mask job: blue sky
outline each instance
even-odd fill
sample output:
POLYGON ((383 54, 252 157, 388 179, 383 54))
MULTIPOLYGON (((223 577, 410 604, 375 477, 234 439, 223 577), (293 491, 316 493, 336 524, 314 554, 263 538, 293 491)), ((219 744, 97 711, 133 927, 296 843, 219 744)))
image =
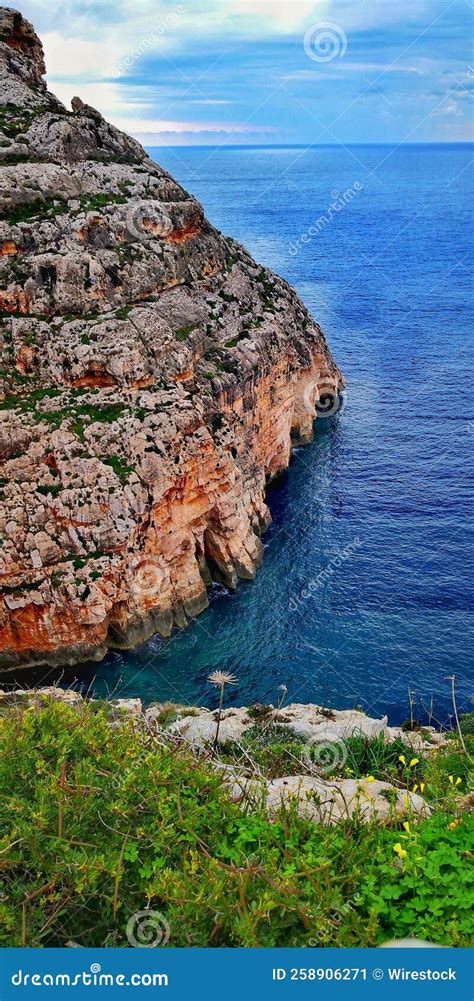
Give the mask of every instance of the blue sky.
POLYGON ((329 143, 459 141, 472 140, 472 104, 474 89, 474 56, 472 39, 474 0, 285 0, 182 0, 61 0, 26 0, 16 5, 35 25, 44 42, 50 88, 67 104, 76 93, 116 124, 148 145, 263 143, 329 143))

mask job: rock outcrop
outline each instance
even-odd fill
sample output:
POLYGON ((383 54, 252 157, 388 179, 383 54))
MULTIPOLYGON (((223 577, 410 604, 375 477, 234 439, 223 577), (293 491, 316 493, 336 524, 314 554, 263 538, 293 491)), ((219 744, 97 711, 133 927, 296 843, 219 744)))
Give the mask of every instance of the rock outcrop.
MULTIPOLYGON (((117 725, 131 717, 135 726, 147 732, 151 746, 155 740, 178 751, 183 745, 189 747, 197 758, 204 756, 220 777, 229 798, 246 810, 264 807, 270 817, 276 817, 281 810, 296 809, 299 815, 316 823, 331 824, 352 818, 365 823, 375 820, 392 823, 404 818, 416 819, 430 816, 431 808, 424 796, 400 781, 383 781, 372 776, 348 777, 346 741, 353 737, 380 738, 387 745, 396 737, 401 738, 408 748, 430 754, 436 753, 446 741, 445 734, 428 727, 417 733, 408 733, 399 728, 387 726, 387 718, 374 719, 357 710, 331 710, 312 704, 291 704, 284 708, 253 706, 226 710, 222 713, 216 746, 217 711, 162 703, 144 707, 139 698, 114 699, 108 705, 111 724, 117 725), (281 739, 274 731, 275 726, 289 737, 302 742, 294 762, 298 764, 298 773, 271 778, 263 772, 252 756, 252 744, 244 740, 252 729, 257 744, 269 736, 271 741, 281 739), (221 755, 230 744, 239 752, 232 763, 222 760, 221 755), (259 718, 257 738, 255 719, 259 718)), ((11 692, 0 691, 0 717, 16 701, 37 708, 45 701, 58 700, 79 708, 84 698, 75 690, 47 687, 38 689, 17 689, 11 692)))
POLYGON ((69 111, 45 88, 42 46, 30 24, 16 11, 0 9, 0 79, 3 97, 0 112, 0 355, 0 668, 101 659, 109 646, 129 648, 157 631, 165 636, 207 606, 207 588, 213 578, 235 588, 239 578, 252 578, 263 554, 260 536, 270 521, 265 499, 266 482, 288 466, 293 441, 309 441, 316 412, 332 406, 344 384, 321 331, 286 282, 256 264, 243 248, 214 229, 206 220, 200 205, 134 141, 107 123, 97 111, 75 98, 69 111))
MULTIPOLYGON (((296 740, 305 742, 313 751, 312 758, 318 757, 320 766, 331 768, 344 763, 338 750, 347 738, 357 735, 369 740, 378 737, 386 743, 399 739, 413 751, 428 751, 437 749, 446 743, 446 735, 431 726, 425 726, 422 730, 406 731, 401 727, 388 725, 387 716, 378 719, 369 717, 361 710, 332 710, 310 703, 304 704, 292 703, 283 708, 261 707, 261 719, 267 723, 276 722, 279 727, 291 731, 296 740)), ((213 742, 216 730, 216 712, 206 708, 178 706, 174 707, 176 718, 169 728, 172 732, 197 748, 204 748, 213 742)), ((255 711, 247 707, 228 708, 222 711, 218 737, 218 743, 240 742, 255 724, 255 711)), ((166 704, 149 706, 144 712, 149 720, 159 719, 166 704)), ((140 699, 118 700, 119 705, 132 703, 137 712, 142 710, 140 699)), ((77 697, 75 692, 69 692, 68 697, 77 697)))

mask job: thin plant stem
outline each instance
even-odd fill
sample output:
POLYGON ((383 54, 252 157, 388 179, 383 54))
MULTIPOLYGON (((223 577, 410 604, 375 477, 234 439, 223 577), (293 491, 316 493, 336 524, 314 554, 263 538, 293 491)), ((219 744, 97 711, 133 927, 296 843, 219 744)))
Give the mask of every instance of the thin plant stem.
POLYGON ((460 725, 457 708, 455 689, 455 675, 454 675, 447 679, 451 681, 451 690, 454 713, 459 739, 465 753, 468 758, 469 756, 463 737, 460 725))
POLYGON ((219 732, 223 704, 224 690, 225 684, 224 686, 224 682, 220 687, 220 696, 217 721, 216 732, 214 740, 214 747, 217 748, 219 732))

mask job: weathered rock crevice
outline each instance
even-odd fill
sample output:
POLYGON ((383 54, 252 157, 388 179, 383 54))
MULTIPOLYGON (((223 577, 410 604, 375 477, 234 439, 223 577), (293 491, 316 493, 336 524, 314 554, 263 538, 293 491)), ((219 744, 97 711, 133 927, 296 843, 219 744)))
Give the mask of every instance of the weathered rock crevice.
POLYGON ((210 226, 198 202, 147 156, 144 150, 77 98, 69 111, 45 88, 42 46, 31 26, 16 11, 0 9, 0 82, 4 96, 0 114, 0 399, 0 669, 101 659, 109 646, 129 648, 158 632, 165 636, 205 608, 211 579, 233 587, 254 575, 263 555, 260 537, 269 524, 265 485, 287 467, 293 443, 311 440, 316 401, 325 393, 335 397, 344 384, 322 333, 287 283, 253 261, 245 249, 210 226))

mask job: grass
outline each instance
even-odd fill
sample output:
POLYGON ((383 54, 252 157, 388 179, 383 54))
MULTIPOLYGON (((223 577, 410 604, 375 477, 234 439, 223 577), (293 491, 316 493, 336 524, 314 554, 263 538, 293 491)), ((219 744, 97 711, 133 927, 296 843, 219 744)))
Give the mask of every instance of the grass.
POLYGON ((191 332, 195 329, 195 324, 191 323, 178 328, 175 332, 175 338, 180 342, 186 341, 191 332))
POLYGON ((6 222, 12 225, 32 219, 39 216, 42 218, 52 218, 66 211, 67 207, 67 202, 63 199, 57 198, 55 199, 36 199, 13 207, 5 213, 5 218, 6 222))
POLYGON ((35 112, 29 111, 22 107, 10 103, 0 105, 0 130, 11 139, 15 139, 17 135, 27 131, 31 124, 35 116, 35 112))
POLYGON ((109 193, 105 193, 101 194, 92 194, 79 197, 80 206, 83 211, 95 211, 107 206, 110 204, 124 204, 128 200, 126 196, 120 196, 109 193))
POLYGON ((363 825, 352 819, 329 828, 308 822, 289 810, 270 822, 262 811, 247 813, 228 800, 219 773, 162 734, 154 738, 126 715, 111 724, 111 706, 84 702, 76 707, 42 697, 34 707, 24 699, 10 700, 0 721, 0 781, 4 799, 0 832, 0 946, 54 946, 72 939, 82 946, 127 946, 126 927, 130 916, 146 907, 164 913, 171 929, 170 946, 303 946, 313 942, 326 946, 374 946, 393 936, 416 935, 442 944, 467 945, 472 941, 473 923, 468 904, 473 878, 467 865, 472 845, 472 822, 453 807, 406 829, 363 825))

